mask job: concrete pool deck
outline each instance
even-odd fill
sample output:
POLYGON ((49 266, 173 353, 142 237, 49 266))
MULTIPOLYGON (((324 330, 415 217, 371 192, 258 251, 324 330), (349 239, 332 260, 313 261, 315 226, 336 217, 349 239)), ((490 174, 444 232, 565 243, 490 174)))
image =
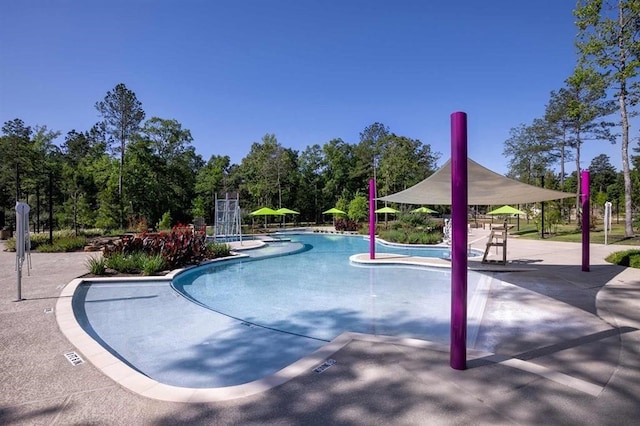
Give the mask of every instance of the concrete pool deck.
MULTIPOLYGON (((492 287, 477 341, 487 354, 472 351, 467 371, 451 370, 447 349, 426 343, 413 345, 391 339, 383 343, 365 337, 353 339, 330 357, 337 362, 320 374, 309 371, 269 391, 230 401, 211 403, 186 403, 164 402, 139 396, 120 386, 87 362, 74 367, 63 354, 77 350, 61 333, 53 311, 66 283, 86 272, 86 253, 50 254, 33 253, 31 276, 23 276, 22 302, 15 302, 15 254, 0 251, 0 368, 0 424, 418 424, 637 424, 640 413, 640 271, 607 264, 603 259, 610 252, 631 247, 591 245, 591 272, 581 272, 580 244, 510 239, 508 249, 510 265, 524 270, 492 273, 507 284, 492 287)), ((483 230, 474 230, 470 240, 478 239, 483 230)), ((473 246, 483 249, 484 240, 473 246)))

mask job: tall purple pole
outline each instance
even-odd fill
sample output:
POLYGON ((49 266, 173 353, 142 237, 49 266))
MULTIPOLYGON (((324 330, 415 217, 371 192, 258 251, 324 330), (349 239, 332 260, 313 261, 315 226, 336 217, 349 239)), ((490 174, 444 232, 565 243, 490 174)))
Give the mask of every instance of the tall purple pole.
POLYGON ((453 369, 462 370, 466 369, 467 298, 467 231, 468 193, 467 184, 468 180, 467 161, 467 115, 463 112, 454 112, 451 116, 451 215, 452 224, 451 269, 451 326, 450 365, 453 369))
POLYGON ((590 189, 590 175, 588 170, 586 170, 581 172, 581 196, 582 218, 582 271, 586 272, 590 272, 590 189))
POLYGON ((370 242, 369 246, 370 252, 370 259, 375 259, 375 238, 376 220, 376 216, 375 209, 376 211, 375 198, 376 193, 375 180, 371 178, 369 182, 370 187, 369 194, 369 230, 370 242))

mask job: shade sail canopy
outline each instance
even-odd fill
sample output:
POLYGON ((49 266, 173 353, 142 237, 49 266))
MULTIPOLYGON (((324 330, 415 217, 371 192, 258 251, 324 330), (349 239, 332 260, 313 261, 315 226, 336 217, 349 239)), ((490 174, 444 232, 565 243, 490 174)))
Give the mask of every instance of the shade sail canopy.
POLYGON ((412 213, 429 213, 427 214, 437 213, 436 211, 424 206, 411 210, 412 213))
POLYGON ((328 210, 323 212, 323 214, 346 214, 345 212, 334 207, 328 210))
POLYGON ((275 211, 278 213, 281 214, 299 214, 299 212, 286 208, 281 208, 275 211))
MULTIPOLYGON (((533 202, 575 197, 575 194, 545 189, 523 183, 498 174, 484 167, 468 158, 468 204, 472 205, 521 204, 533 202)), ((451 205, 451 160, 448 160, 441 168, 428 178, 405 190, 394 194, 379 198, 384 201, 411 204, 451 205)))
POLYGON ((280 213, 272 209, 267 207, 264 207, 250 213, 250 215, 255 216, 261 216, 274 215, 279 216, 277 215, 281 215, 284 213, 280 213))
POLYGON ((520 215, 526 215, 526 213, 520 210, 508 205, 506 205, 491 211, 486 214, 489 215, 511 215, 515 214, 520 215))
POLYGON ((389 213, 394 214, 399 212, 399 210, 394 209, 390 207, 385 207, 375 210, 375 213, 389 213))

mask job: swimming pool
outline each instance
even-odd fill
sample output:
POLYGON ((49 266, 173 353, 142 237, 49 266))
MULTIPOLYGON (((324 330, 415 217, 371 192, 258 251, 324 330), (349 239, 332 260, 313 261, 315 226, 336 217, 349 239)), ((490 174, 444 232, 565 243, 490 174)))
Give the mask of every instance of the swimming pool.
MULTIPOLYGON (((445 343, 449 339, 450 270, 376 265, 357 268, 349 262, 349 255, 368 251, 368 240, 359 237, 307 234, 291 236, 291 243, 274 244, 262 251, 256 250, 253 258, 213 263, 184 271, 171 281, 163 280, 82 283, 74 293, 73 308, 77 320, 86 332, 110 352, 131 367, 160 382, 176 386, 199 388, 231 386, 256 380, 274 373, 324 345, 344 331, 417 338, 445 343), (272 249, 290 244, 294 254, 284 255, 282 249, 272 249)), ((469 271, 469 341, 473 341, 481 315, 483 303, 482 276, 469 271)), ((406 254, 408 250, 394 247, 380 247, 380 251, 406 254)))

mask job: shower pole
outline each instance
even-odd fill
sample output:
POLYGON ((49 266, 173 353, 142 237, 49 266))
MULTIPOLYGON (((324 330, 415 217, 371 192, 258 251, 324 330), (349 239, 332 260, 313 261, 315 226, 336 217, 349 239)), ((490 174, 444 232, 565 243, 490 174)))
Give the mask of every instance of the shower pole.
POLYGON ((467 115, 463 112, 454 112, 451 116, 451 232, 451 271, 451 318, 450 365, 454 370, 466 370, 467 299, 467 220, 468 204, 467 135, 467 115))
POLYGON ((590 175, 588 170, 586 170, 581 172, 581 180, 582 224, 582 271, 586 272, 590 272, 590 195, 590 175))
POLYGON ((370 241, 369 245, 370 251, 370 259, 375 259, 375 240, 376 216, 375 209, 376 211, 375 198, 376 191, 375 184, 375 179, 370 179, 369 184, 370 188, 369 193, 369 231, 370 241))

